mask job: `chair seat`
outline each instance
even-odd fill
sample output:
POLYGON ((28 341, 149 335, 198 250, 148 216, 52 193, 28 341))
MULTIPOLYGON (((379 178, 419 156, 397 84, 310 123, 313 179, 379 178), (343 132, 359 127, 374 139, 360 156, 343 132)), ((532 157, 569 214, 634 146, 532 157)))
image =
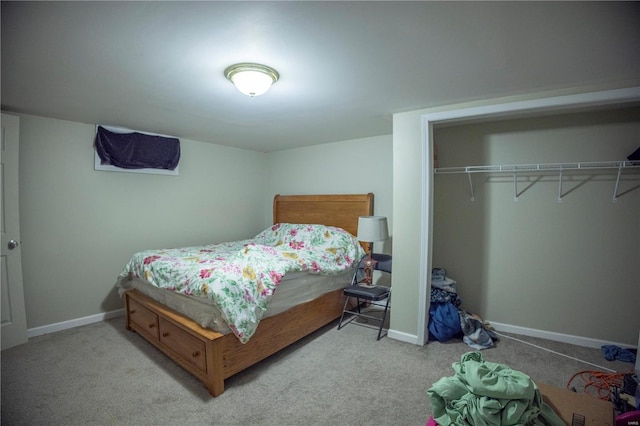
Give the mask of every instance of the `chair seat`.
POLYGON ((366 287, 358 285, 354 285, 344 289, 344 293, 346 296, 359 298, 367 300, 371 300, 376 301, 382 300, 388 297, 390 291, 389 287, 382 286, 366 287))

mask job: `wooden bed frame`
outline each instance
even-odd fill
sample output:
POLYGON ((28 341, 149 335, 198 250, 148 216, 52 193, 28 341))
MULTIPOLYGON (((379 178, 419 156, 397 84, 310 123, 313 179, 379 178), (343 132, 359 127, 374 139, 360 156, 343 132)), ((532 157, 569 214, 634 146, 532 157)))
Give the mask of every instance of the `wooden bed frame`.
MULTIPOLYGON (((344 303, 343 289, 339 289, 297 306, 277 315, 262 320, 256 332, 247 343, 243 344, 231 333, 225 335, 201 327, 195 322, 136 290, 130 290, 124 293, 127 329, 137 332, 178 364, 200 380, 214 397, 223 393, 225 379, 262 360, 340 317, 344 303)), ((373 215, 373 193, 365 194, 333 195, 275 195, 273 210, 274 223, 310 223, 341 227, 356 236, 358 216, 373 215)))

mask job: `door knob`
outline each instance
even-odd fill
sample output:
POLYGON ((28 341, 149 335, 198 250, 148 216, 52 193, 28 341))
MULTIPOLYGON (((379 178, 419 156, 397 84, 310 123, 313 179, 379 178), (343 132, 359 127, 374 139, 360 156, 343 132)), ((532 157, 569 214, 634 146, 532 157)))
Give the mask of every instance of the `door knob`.
POLYGON ((11 250, 12 250, 18 247, 19 243, 18 241, 14 240, 10 240, 8 243, 8 249, 11 250))

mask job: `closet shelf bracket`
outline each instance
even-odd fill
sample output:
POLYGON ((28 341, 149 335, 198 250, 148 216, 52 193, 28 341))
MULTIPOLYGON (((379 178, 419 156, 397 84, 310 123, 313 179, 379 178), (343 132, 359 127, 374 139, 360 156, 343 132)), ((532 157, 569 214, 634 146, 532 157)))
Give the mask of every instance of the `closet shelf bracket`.
POLYGON ((615 203, 617 202, 617 196, 620 178, 621 176, 623 166, 621 163, 620 166, 618 168, 617 176, 615 185, 614 190, 612 202, 615 203))
POLYGON ((558 203, 562 203, 563 199, 562 200, 562 195, 563 171, 562 167, 560 167, 559 176, 559 181, 558 196, 557 201, 558 203))

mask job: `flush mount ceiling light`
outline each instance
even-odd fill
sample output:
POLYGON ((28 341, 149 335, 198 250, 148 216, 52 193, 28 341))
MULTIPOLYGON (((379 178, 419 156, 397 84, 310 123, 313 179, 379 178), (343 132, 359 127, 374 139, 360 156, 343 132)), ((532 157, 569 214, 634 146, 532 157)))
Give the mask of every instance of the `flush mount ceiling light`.
POLYGON ((274 69, 264 65, 253 63, 239 63, 227 67, 224 72, 225 77, 233 83, 239 91, 246 95, 253 97, 261 95, 268 91, 272 84, 276 82, 279 78, 279 73, 274 69))

